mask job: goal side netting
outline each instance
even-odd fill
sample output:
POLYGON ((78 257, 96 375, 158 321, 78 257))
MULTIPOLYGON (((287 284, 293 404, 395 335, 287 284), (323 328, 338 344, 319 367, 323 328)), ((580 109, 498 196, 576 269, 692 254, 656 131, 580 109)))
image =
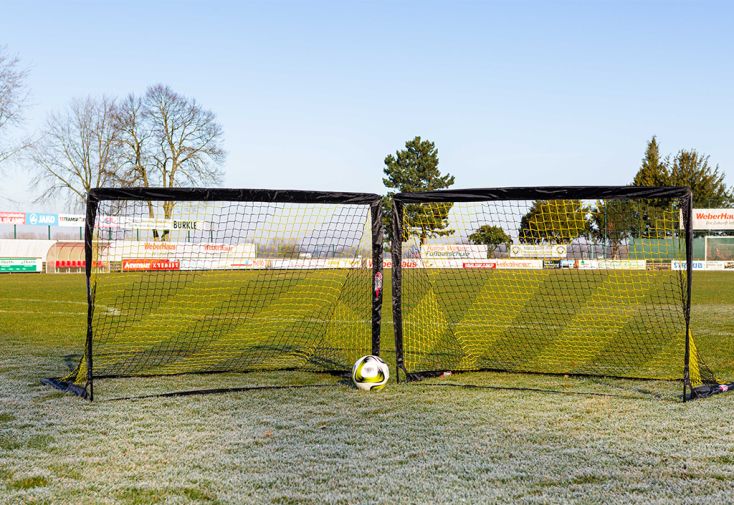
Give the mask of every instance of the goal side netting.
POLYGON ((683 379, 688 393, 703 395, 715 390, 718 381, 703 362, 690 330, 691 290, 691 192, 686 188, 582 187, 549 187, 464 190, 397 194, 394 198, 393 236, 401 238, 401 247, 392 247, 395 334, 398 368, 409 376, 432 372, 488 370, 653 379, 683 379))
POLYGON ((382 270, 382 237, 380 197, 372 194, 260 190, 134 188, 93 190, 88 197, 86 232, 86 272, 88 291, 88 326, 84 357, 70 376, 50 381, 52 385, 93 398, 93 382, 103 378, 173 375, 199 373, 295 370, 346 372, 361 355, 379 353, 382 270))

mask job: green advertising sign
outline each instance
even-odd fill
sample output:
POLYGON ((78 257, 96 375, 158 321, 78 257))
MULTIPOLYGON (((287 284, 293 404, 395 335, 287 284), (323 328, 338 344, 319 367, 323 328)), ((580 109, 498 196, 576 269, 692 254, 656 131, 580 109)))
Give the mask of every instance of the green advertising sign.
POLYGON ((40 258, 0 258, 0 272, 42 272, 42 262, 40 258))

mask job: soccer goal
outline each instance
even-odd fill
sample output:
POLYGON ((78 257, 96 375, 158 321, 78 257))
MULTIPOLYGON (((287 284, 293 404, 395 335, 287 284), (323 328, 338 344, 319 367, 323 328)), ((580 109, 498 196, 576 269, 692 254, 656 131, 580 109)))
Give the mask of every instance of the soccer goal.
POLYGON ((691 193, 688 188, 674 187, 643 188, 627 187, 537 187, 439 191, 397 194, 394 198, 393 237, 401 237, 402 247, 393 247, 393 306, 398 370, 409 378, 442 371, 486 370, 684 381, 684 399, 724 390, 702 360, 691 330, 691 193))
POLYGON ((85 246, 88 307, 86 345, 79 366, 67 377, 45 380, 49 384, 93 400, 95 381, 108 378, 232 372, 292 370, 347 372, 360 355, 379 354, 382 274, 382 238, 380 197, 373 194, 235 189, 148 188, 120 189, 92 189, 87 200, 85 246))

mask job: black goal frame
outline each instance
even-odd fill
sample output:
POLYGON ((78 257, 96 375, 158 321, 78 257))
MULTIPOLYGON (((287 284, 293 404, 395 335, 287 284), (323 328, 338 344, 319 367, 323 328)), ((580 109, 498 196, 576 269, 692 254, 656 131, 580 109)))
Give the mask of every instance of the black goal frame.
POLYGON ((100 201, 142 200, 163 201, 214 201, 283 203, 306 204, 341 204, 369 206, 371 221, 372 270, 371 295, 372 302, 371 313, 371 352, 375 355, 380 355, 380 329, 381 325, 383 260, 383 232, 381 196, 373 193, 339 192, 265 189, 215 188, 181 188, 136 187, 132 188, 94 188, 87 193, 84 240, 85 246, 85 269, 87 304, 87 326, 85 344, 85 356, 87 369, 86 386, 82 387, 59 379, 42 379, 43 383, 94 401, 93 342, 94 289, 91 282, 93 259, 94 228, 100 201))
MULTIPOLYGON (((678 198, 681 204, 682 220, 685 235, 686 289, 683 305, 685 324, 685 348, 682 365, 683 401, 696 397, 690 378, 690 349, 691 341, 690 322, 691 306, 693 237, 692 224, 692 190, 686 186, 638 187, 628 186, 539 186, 537 187, 515 187, 436 190, 424 192, 408 192, 398 193, 393 196, 392 229, 394 240, 400 240, 403 236, 403 218, 405 205, 435 202, 443 203, 524 200, 568 200, 572 199, 589 200, 636 200, 648 198, 678 198)), ((411 380, 412 376, 406 369, 404 362, 402 299, 402 241, 397 247, 391 246, 392 264, 392 297, 396 360, 396 375, 398 382, 402 371, 406 380, 411 380)))

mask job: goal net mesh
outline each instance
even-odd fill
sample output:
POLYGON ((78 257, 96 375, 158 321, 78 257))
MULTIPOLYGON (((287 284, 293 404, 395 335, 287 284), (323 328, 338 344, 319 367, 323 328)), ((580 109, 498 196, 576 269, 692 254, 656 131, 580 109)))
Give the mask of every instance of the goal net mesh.
MULTIPOLYGON (((294 369, 321 371, 347 371, 358 357, 373 351, 373 235, 371 209, 377 204, 295 203, 276 201, 169 201, 165 200, 99 200, 91 241, 92 270, 89 278, 93 308, 87 352, 91 349, 93 378, 294 369)), ((77 384, 86 384, 89 360, 87 355, 67 381, 77 384)))
MULTIPOLYGON (((502 193, 484 201, 475 195, 468 201, 435 192, 422 203, 420 194, 396 195, 398 227, 393 230, 402 237, 398 281, 399 298, 396 315, 400 367, 409 374, 450 370, 493 370, 658 379, 682 379, 687 333, 686 233, 680 220, 685 199, 676 197, 635 199, 571 198, 510 198, 502 193)), ((703 364, 691 338, 691 382, 694 387, 716 380, 703 364)))

